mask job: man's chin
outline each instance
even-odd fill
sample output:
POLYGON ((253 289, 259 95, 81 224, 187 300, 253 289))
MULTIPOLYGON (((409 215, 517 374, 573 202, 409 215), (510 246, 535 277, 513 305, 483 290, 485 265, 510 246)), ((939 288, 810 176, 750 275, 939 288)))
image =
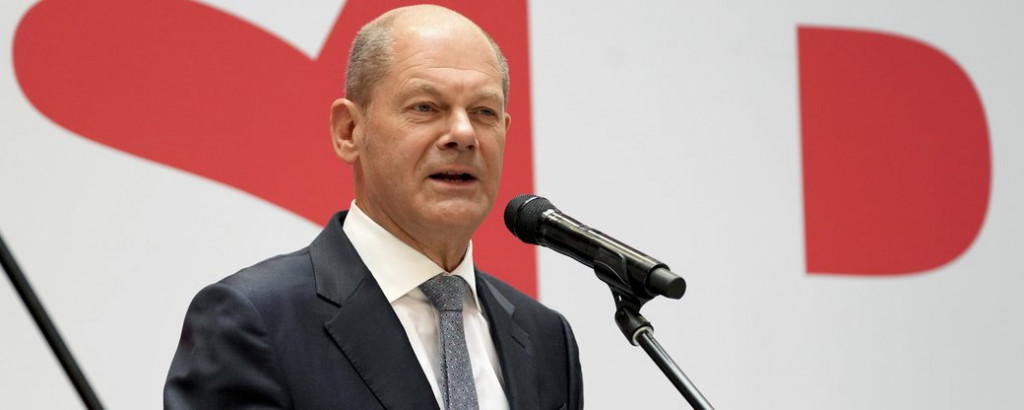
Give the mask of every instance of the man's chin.
POLYGON ((450 198, 435 203, 423 210, 431 215, 423 215, 441 226, 450 226, 453 228, 459 228, 475 230, 484 220, 494 203, 486 200, 465 198, 450 198))

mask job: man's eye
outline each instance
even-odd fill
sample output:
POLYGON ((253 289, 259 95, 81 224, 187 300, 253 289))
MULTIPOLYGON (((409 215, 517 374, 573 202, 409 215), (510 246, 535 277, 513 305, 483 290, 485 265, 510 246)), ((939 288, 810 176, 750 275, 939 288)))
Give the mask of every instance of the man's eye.
POLYGON ((497 116, 497 112, 494 110, 486 108, 483 108, 478 110, 478 114, 479 113, 486 116, 497 116))
POLYGON ((421 103, 413 106, 413 109, 418 112, 429 112, 433 111, 433 107, 429 104, 425 103, 421 103))

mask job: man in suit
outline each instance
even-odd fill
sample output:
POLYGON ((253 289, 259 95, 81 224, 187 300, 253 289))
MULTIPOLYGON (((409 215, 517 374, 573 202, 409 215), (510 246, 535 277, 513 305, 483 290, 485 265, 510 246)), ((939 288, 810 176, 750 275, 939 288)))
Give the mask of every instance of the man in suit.
POLYGON ((434 6, 417 6, 391 10, 361 29, 353 44, 346 80, 346 98, 335 101, 331 114, 332 139, 337 155, 352 167, 355 199, 350 210, 338 213, 308 248, 260 262, 202 290, 190 305, 164 391, 166 409, 282 408, 295 409, 405 409, 462 408, 565 409, 582 407, 582 382, 576 342, 564 317, 473 266, 471 236, 494 205, 500 179, 504 141, 511 117, 505 111, 508 88, 508 67, 498 47, 476 24, 450 10, 434 6), (453 286, 462 312, 448 317, 439 312, 427 284, 444 279, 453 286), (461 344, 462 356, 449 349, 461 344))

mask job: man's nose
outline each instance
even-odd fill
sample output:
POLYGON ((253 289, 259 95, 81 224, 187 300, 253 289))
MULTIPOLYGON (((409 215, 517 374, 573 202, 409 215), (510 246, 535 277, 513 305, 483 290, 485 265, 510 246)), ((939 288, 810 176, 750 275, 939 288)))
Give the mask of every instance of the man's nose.
POLYGON ((477 144, 477 140, 475 130, 467 112, 463 110, 456 110, 451 113, 448 123, 448 132, 439 141, 440 148, 445 149, 451 149, 470 150, 475 148, 477 144))

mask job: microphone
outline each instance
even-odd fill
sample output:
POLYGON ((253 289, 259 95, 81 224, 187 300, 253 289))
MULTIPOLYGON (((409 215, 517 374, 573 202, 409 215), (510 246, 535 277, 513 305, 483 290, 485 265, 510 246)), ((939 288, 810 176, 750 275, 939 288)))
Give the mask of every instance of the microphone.
POLYGON ((660 295, 675 299, 681 298, 685 291, 686 285, 684 280, 670 271, 666 265, 657 260, 594 229, 588 227, 558 210, 545 198, 528 194, 521 194, 512 199, 507 205, 504 214, 505 224, 512 234, 524 242, 547 247, 572 258, 594 269, 600 279, 619 291, 638 298, 647 299, 660 295))

